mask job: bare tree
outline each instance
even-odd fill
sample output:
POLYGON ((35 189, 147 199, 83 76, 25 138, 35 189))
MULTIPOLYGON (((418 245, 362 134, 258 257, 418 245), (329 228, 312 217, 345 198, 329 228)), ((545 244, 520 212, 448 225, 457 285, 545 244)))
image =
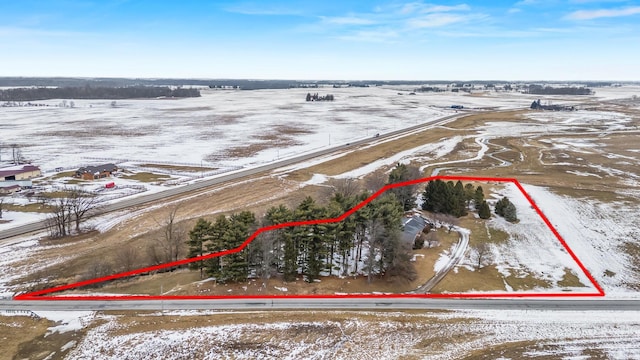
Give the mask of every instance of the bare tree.
POLYGON ((0 219, 2 219, 3 206, 4 200, 5 199, 0 199, 0 219))
POLYGON ((127 245, 119 248, 116 253, 117 259, 124 272, 133 270, 137 266, 135 266, 139 259, 138 257, 138 253, 135 247, 128 243, 127 245))
POLYGON ((70 234, 71 221, 72 217, 68 198, 55 198, 49 203, 52 210, 51 214, 47 217, 47 228, 48 228, 50 237, 55 238, 64 237, 70 234))
POLYGON ((97 197, 94 195, 85 191, 75 189, 70 191, 69 200, 69 209, 75 221, 75 228, 76 232, 80 233, 80 224, 85 218, 96 210, 98 202, 97 197))
POLYGON ((91 212, 97 208, 97 198, 90 194, 81 190, 71 189, 64 189, 63 191, 69 194, 67 197, 62 197, 49 200, 49 204, 52 210, 52 212, 47 221, 47 226, 50 236, 54 238, 67 236, 71 234, 73 224, 75 224, 75 231, 80 234, 80 226, 82 222, 91 212))
POLYGON ((365 183, 366 190, 371 192, 375 192, 379 190, 386 185, 389 176, 382 171, 377 171, 367 176, 365 183))
POLYGON ((338 194, 345 198, 356 196, 360 191, 360 187, 356 179, 350 178, 341 178, 337 179, 333 179, 329 180, 329 186, 331 186, 333 191, 331 195, 338 194))
POLYGON ((22 152, 18 144, 13 144, 11 145, 12 151, 12 160, 15 165, 18 165, 24 162, 24 158, 22 154, 22 152))
POLYGON ((492 259, 492 254, 490 245, 488 243, 482 242, 475 247, 476 255, 476 269, 478 270, 487 265, 492 259))
POLYGON ((150 254, 154 262, 169 262, 176 261, 182 254, 184 247, 186 236, 186 232, 183 227, 178 224, 176 219, 179 206, 175 206, 169 213, 164 223, 156 221, 156 223, 162 227, 163 231, 161 237, 157 239, 155 246, 150 250, 150 254))

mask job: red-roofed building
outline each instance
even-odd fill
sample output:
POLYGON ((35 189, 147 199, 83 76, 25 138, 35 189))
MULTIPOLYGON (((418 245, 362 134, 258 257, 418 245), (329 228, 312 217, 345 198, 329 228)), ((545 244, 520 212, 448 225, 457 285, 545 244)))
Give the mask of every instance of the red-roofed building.
POLYGON ((36 177, 41 176, 41 170, 36 166, 28 164, 24 165, 20 165, 8 167, 0 168, 0 181, 28 180, 36 177))

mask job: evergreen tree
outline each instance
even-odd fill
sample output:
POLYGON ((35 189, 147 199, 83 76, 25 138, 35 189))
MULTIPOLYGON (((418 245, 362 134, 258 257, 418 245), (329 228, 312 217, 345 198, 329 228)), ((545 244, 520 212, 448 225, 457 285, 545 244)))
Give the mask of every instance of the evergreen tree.
MULTIPOLYGON (((322 259, 325 253, 324 243, 327 229, 324 224, 317 225, 301 226, 294 230, 295 238, 300 256, 297 262, 307 277, 307 281, 312 281, 318 277, 322 267, 322 259)), ((299 204, 294 213, 297 220, 314 220, 324 218, 325 210, 316 204, 315 200, 309 196, 299 204)))
MULTIPOLYGON (((237 214, 232 214, 229 220, 230 226, 223 235, 223 242, 227 250, 235 249, 242 245, 254 230, 255 224, 255 216, 252 212, 244 211, 237 214)), ((224 256, 222 268, 220 272, 220 282, 230 281, 237 282, 245 281, 248 277, 248 258, 246 249, 241 250, 224 256)))
POLYGON ((505 206, 504 211, 504 217, 507 221, 512 222, 517 222, 518 220, 517 215, 517 211, 515 205, 510 202, 505 206))
POLYGON ((518 221, 517 216, 515 205, 506 197, 504 197, 498 201, 495 206, 495 213, 505 218, 507 221, 514 222, 518 221))
MULTIPOLYGON (((210 227, 210 240, 206 245, 207 251, 211 253, 216 253, 225 250, 225 245, 224 238, 225 234, 229 229, 230 223, 224 215, 219 215, 216 220, 210 227)), ((214 257, 206 261, 205 269, 208 275, 217 278, 219 277, 222 265, 220 257, 214 257)))
POLYGON ((466 202, 466 206, 468 209, 470 205, 472 200, 473 200, 475 191, 475 187, 471 183, 467 183, 464 187, 465 199, 466 202))
MULTIPOLYGON (((335 224, 334 234, 337 245, 337 251, 341 258, 341 275, 346 277, 350 250, 354 247, 354 243, 356 231, 356 225, 355 216, 349 216, 344 220, 335 224)), ((339 210, 340 215, 350 209, 357 204, 358 200, 357 196, 345 197, 340 193, 336 193, 332 199, 332 204, 335 204, 339 210)), ((330 260, 333 255, 333 250, 331 250, 331 255, 330 260)), ((331 263, 328 264, 331 268, 331 263)))
MULTIPOLYGON (((205 243, 210 240, 211 222, 210 222, 200 217, 194 227, 189 233, 189 239, 187 242, 189 250, 188 251, 188 258, 203 256, 205 251, 205 243)), ((200 270, 200 277, 203 278, 205 265, 204 265, 203 261, 189 263, 189 268, 193 270, 200 270)))
MULTIPOLYGON (((392 184, 404 182, 416 179, 420 176, 420 172, 418 168, 399 163, 393 168, 389 175, 388 184, 392 184)), ((416 199, 415 195, 416 189, 416 185, 408 185, 390 189, 389 192, 395 194, 396 198, 399 200, 405 212, 414 208, 416 199)))
POLYGON ((489 206, 486 201, 483 200, 479 207, 478 214, 481 219, 489 219, 491 216, 491 212, 489 206))
POLYGON ((452 214, 459 217, 467 215, 466 206, 466 197, 464 187, 461 181, 459 179, 454 186, 453 193, 454 209, 452 209, 452 214))
MULTIPOLYGON (((274 265, 277 271, 283 271, 283 268, 285 259, 284 248, 287 237, 290 238, 291 229, 282 228, 268 232, 273 234, 274 238, 273 247, 274 256, 273 257, 274 265)), ((269 226, 286 223, 292 220, 292 211, 282 204, 276 207, 270 207, 264 217, 264 225, 269 226)), ((295 263, 298 254, 293 254, 293 263, 295 263)))
POLYGON ((449 197, 449 190, 446 183, 439 179, 428 183, 423 194, 423 210, 439 213, 447 213, 447 206, 446 204, 449 197))
POLYGON ((474 202, 475 208, 478 212, 480 207, 480 206, 484 200, 484 195, 483 191, 482 186, 478 186, 476 189, 474 196, 474 202))
POLYGON ((402 221, 403 212, 402 205, 393 194, 386 194, 374 201, 364 208, 369 213, 367 225, 368 245, 369 253, 366 260, 366 268, 368 281, 371 282, 374 274, 383 274, 390 264, 394 262, 399 250, 402 221))

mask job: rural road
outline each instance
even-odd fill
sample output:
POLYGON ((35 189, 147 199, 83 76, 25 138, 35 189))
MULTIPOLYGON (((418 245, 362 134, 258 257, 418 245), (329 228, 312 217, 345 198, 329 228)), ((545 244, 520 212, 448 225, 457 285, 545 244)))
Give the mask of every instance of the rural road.
MULTIPOLYGON (((455 118, 468 115, 468 113, 458 113, 434 119, 427 122, 387 133, 381 134, 377 137, 369 137, 346 144, 328 148, 255 167, 243 170, 234 171, 223 175, 210 178, 193 183, 168 189, 164 191, 128 199, 107 205, 103 207, 98 215, 120 210, 150 202, 197 190, 229 181, 235 180, 264 172, 307 161, 311 159, 365 144, 377 142, 394 137, 411 133, 417 130, 450 121, 455 118)), ((30 223, 0 231, 0 240, 9 238, 20 235, 42 230, 46 228, 45 221, 30 223)), ((0 245, 3 245, 9 241, 0 241, 0 245)))
POLYGON ((28 301, 0 300, 0 311, 68 311, 111 310, 260 310, 301 310, 318 309, 391 310, 409 309, 424 310, 543 310, 566 311, 640 311, 640 300, 570 299, 448 299, 394 298, 340 298, 334 299, 310 298, 293 298, 257 299, 175 300, 116 300, 98 301, 34 300, 28 301))

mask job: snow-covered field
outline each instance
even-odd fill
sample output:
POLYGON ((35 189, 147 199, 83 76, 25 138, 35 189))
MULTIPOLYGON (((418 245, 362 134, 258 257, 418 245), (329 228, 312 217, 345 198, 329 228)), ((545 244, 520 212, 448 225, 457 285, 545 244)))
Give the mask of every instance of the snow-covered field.
POLYGON ((640 220, 635 214, 640 214, 640 206, 621 202, 605 203, 593 200, 581 200, 558 195, 546 188, 528 185, 523 185, 536 203, 543 211, 570 247, 604 289, 607 295, 611 297, 621 297, 638 296, 638 286, 640 279, 631 258, 624 248, 626 242, 637 242, 640 237, 640 220))
MULTIPOLYGON (((334 320, 298 321, 284 319, 273 323, 239 324, 196 326, 185 329, 178 325, 174 329, 158 315, 157 330, 130 330, 115 316, 99 316, 105 323, 93 328, 67 355, 66 359, 117 359, 124 358, 149 359, 183 359, 188 358, 211 359, 373 359, 395 359, 405 357, 437 359, 457 359, 480 349, 487 350, 502 344, 515 343, 519 345, 501 349, 513 351, 508 358, 537 357, 571 359, 583 359, 595 353, 606 359, 634 359, 640 349, 637 339, 637 332, 640 325, 640 313, 636 312, 526 311, 485 310, 444 313, 411 314, 397 313, 376 314, 372 320, 369 313, 349 314, 337 314, 334 320)), ((193 316, 193 312, 180 315, 193 316)))
MULTIPOLYGON (((454 113, 449 107, 454 103, 472 108, 527 108, 533 100, 540 97, 512 92, 488 92, 480 96, 463 93, 418 93, 414 95, 397 95, 398 89, 391 87, 372 87, 368 88, 337 88, 240 91, 202 90, 202 97, 182 99, 118 100, 114 107, 111 100, 75 100, 73 108, 56 106, 61 100, 37 101, 54 107, 1 107, 0 112, 3 120, 0 124, 0 141, 21 146, 23 155, 46 171, 58 167, 69 169, 94 162, 91 158, 129 160, 154 163, 158 161, 195 164, 202 163, 219 166, 232 166, 253 164, 271 161, 278 158, 335 144, 344 143, 416 124, 441 115, 454 113), (229 157, 227 150, 251 145, 262 144, 265 148, 245 157, 229 157), (337 99, 332 102, 304 102, 305 94, 309 92, 333 93, 337 99)), ((592 98, 623 98, 640 93, 640 87, 600 88, 595 97, 578 97, 582 101, 592 98)), ((5 147, 1 156, 8 158, 10 151, 5 147)), ((551 99, 564 97, 541 97, 551 99)))
MULTIPOLYGON (((158 99, 148 100, 118 100, 115 107, 107 100, 75 100, 75 108, 45 107, 9 107, 0 109, 5 120, 0 126, 3 141, 20 145, 24 156, 45 170, 57 167, 71 168, 92 162, 86 158, 103 158, 126 159, 153 163, 157 161, 198 164, 202 161, 214 166, 234 166, 266 162, 292 154, 351 141, 415 124, 453 111, 433 104, 426 96, 397 96, 393 90, 373 87, 353 89, 318 89, 313 91, 332 93, 337 99, 332 102, 305 102, 306 89, 241 91, 202 90, 202 97, 173 100, 158 99), (257 153, 238 157, 230 157, 225 151, 260 143, 266 148, 257 153)), ((60 100, 50 100, 43 103, 59 104, 60 100)))
MULTIPOLYGON (((68 169, 95 162, 95 158, 128 160, 132 163, 160 162, 209 165, 213 167, 248 166, 405 127, 454 111, 446 108, 455 103, 466 107, 525 108, 537 97, 513 93, 489 93, 479 96, 449 93, 398 95, 399 87, 374 87, 362 89, 307 89, 244 91, 203 90, 201 98, 174 100, 121 100, 112 108, 111 101, 75 100, 75 108, 0 107, 0 142, 20 144, 24 155, 45 170, 61 167, 68 169), (266 147, 241 158, 225 158, 226 150, 261 144, 266 147), (335 94, 336 102, 305 103, 303 96, 309 91, 335 94)), ((386 319, 372 323, 356 317, 350 321, 281 321, 270 323, 216 325, 131 332, 113 316, 86 313, 42 312, 41 316, 60 322, 49 331, 72 331, 85 327, 95 317, 102 320, 83 338, 65 345, 69 359, 165 358, 308 359, 395 359, 403 356, 434 359, 457 359, 473 350, 522 341, 520 354, 510 358, 537 356, 549 358, 580 359, 596 356, 614 359, 639 358, 640 312, 563 312, 502 310, 498 311, 465 311, 431 314, 401 314, 407 318, 422 316, 424 321, 412 324, 386 319), (446 322, 446 326, 435 327, 430 320, 446 322)), ((625 202, 590 201, 558 195, 552 189, 524 184, 526 190, 605 291, 607 298, 638 297, 639 272, 624 247, 627 242, 640 240, 640 206, 625 202)), ((440 162, 441 166, 482 159, 488 149, 487 142, 494 138, 553 133, 588 133, 592 138, 606 131, 626 130, 633 117, 620 113, 582 110, 574 112, 532 112, 524 122, 489 122, 474 135, 454 136, 382 159, 335 177, 360 177, 383 166, 414 160, 434 161, 451 153, 458 143, 471 136, 480 148, 466 159, 440 162)), ((494 218, 491 224, 512 234, 508 244, 494 245, 494 259, 503 275, 527 272, 557 285, 567 267, 586 286, 589 281, 517 190, 510 185, 501 191, 517 205, 520 222, 514 225, 494 218)), ((0 268, 5 269, 54 246, 40 246, 35 239, 27 240, 0 247, 0 268)), ((558 137, 548 144, 554 149, 591 153, 602 145, 595 140, 558 137)), ((639 87, 600 88, 592 99, 611 100, 640 95, 639 87)), ((0 272, 0 297, 13 294, 7 284, 16 278, 42 269, 32 266, 0 272)), ((103 232, 138 214, 121 212, 89 223, 103 232)), ((579 105, 585 98, 540 97, 558 103, 579 105)), ((34 220, 6 211, 3 216, 14 224, 34 220)), ((630 194, 638 188, 635 174, 615 173, 610 174, 627 176, 630 194)), ((329 178, 317 173, 307 184, 322 184, 329 178)), ((572 171, 571 176, 599 177, 587 171, 572 171)), ((147 185, 150 191, 161 191, 161 186, 147 185)), ((2 159, 7 156, 7 148, 2 148, 2 159)), ((460 266, 470 267, 470 258, 460 266)))

